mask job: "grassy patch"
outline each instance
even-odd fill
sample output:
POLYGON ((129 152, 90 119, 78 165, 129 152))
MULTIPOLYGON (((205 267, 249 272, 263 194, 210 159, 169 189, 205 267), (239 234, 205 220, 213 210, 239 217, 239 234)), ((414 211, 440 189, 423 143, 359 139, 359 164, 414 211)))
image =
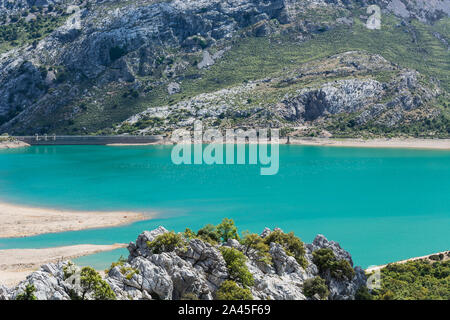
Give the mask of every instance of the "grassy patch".
POLYGON ((0 53, 5 52, 15 47, 19 47, 41 40, 52 32, 63 23, 66 17, 60 16, 55 16, 36 14, 36 18, 28 21, 22 17, 16 21, 8 24, 0 25, 0 53))

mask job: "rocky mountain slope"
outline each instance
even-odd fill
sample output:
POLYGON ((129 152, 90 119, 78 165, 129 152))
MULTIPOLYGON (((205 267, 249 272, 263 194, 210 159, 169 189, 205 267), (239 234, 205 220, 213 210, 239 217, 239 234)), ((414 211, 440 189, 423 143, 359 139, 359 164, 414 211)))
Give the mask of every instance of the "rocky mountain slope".
POLYGON ((450 57, 448 31, 450 0, 417 1, 407 0, 268 0, 212 0, 166 1, 144 0, 123 1, 113 0, 70 1, 62 0, 11 1, 1 0, 0 9, 0 131, 12 134, 57 133, 79 134, 98 133, 168 133, 175 128, 189 126, 193 118, 201 118, 216 127, 272 126, 301 135, 399 135, 448 136, 450 114, 448 98, 450 57), (381 6, 381 30, 369 30, 365 24, 372 13, 366 11, 370 3, 381 6))
MULTIPOLYGON (((232 236, 217 243, 214 239, 216 232, 212 226, 201 229, 197 234, 189 230, 182 234, 171 233, 162 227, 151 231, 145 231, 138 237, 136 243, 130 243, 128 249, 130 253, 128 259, 112 264, 103 280, 93 269, 83 268, 80 273, 76 266, 69 262, 44 265, 16 287, 9 289, 0 285, 0 299, 37 299, 41 300, 98 299, 267 299, 285 300, 326 299, 338 300, 354 299, 365 286, 366 278, 363 269, 353 266, 351 255, 340 247, 338 243, 327 240, 323 235, 318 235, 311 244, 304 245, 299 239, 278 229, 272 231, 266 228, 261 235, 250 235, 238 241, 232 236), (81 275, 78 279, 75 274, 81 275)), ((227 228, 224 234, 228 234, 232 228, 227 228)))

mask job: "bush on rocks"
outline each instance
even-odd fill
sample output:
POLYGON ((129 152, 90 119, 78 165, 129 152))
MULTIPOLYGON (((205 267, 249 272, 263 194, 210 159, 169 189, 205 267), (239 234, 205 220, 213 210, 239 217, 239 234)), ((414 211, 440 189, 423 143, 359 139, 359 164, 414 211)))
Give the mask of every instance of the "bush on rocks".
POLYGON ((253 297, 249 289, 242 288, 237 285, 236 282, 229 280, 225 280, 221 285, 219 289, 217 290, 216 295, 216 299, 219 300, 253 300, 253 297))
POLYGON ((268 235, 268 236, 264 238, 264 242, 268 245, 273 242, 281 245, 285 250, 286 254, 293 256, 302 267, 305 268, 307 267, 307 261, 305 257, 305 250, 303 242, 291 232, 287 234, 282 232, 281 230, 275 230, 268 235))
POLYGON ((245 263, 247 258, 242 252, 233 248, 221 247, 220 250, 225 261, 227 265, 227 268, 230 274, 231 279, 240 282, 244 287, 253 286, 254 284, 254 280, 252 275, 249 271, 245 263))
POLYGON ((30 284, 27 284, 24 292, 20 294, 17 295, 16 300, 37 300, 36 296, 34 294, 35 290, 36 290, 34 285, 30 284))
POLYGON ((82 295, 79 299, 84 300, 89 292, 90 292, 95 300, 115 300, 116 296, 107 282, 103 280, 99 273, 90 267, 85 267, 81 269, 80 279, 80 283, 82 290, 82 295))
POLYGON ((269 244, 265 243, 263 238, 257 234, 253 233, 254 234, 245 233, 241 242, 244 247, 244 255, 248 255, 250 250, 255 250, 259 258, 259 261, 263 262, 267 264, 271 264, 272 262, 271 256, 269 253, 269 244))
POLYGON ((221 237, 215 226, 211 224, 207 224, 197 232, 197 238, 198 238, 203 241, 207 242, 213 245, 219 244, 221 237))
POLYGON ((172 252, 177 248, 185 246, 185 242, 181 234, 177 234, 173 232, 167 232, 162 234, 158 236, 152 241, 148 241, 147 244, 148 248, 155 254, 159 254, 165 252, 172 252))
POLYGON ((329 248, 322 248, 313 252, 313 261, 319 269, 319 271, 322 275, 329 271, 332 277, 341 280, 350 280, 354 277, 355 273, 354 269, 351 267, 350 263, 346 260, 337 260, 337 259, 333 251, 329 248))
POLYGON ((329 296, 329 291, 327 286, 325 280, 320 277, 314 277, 316 278, 307 279, 304 284, 304 287, 303 292, 305 296, 311 298, 315 295, 318 294, 321 299, 325 299, 329 296))
POLYGON ((237 227, 236 227, 234 222, 232 219, 224 218, 222 221, 216 228, 223 242, 227 242, 229 238, 230 239, 234 239, 239 240, 239 237, 237 227))

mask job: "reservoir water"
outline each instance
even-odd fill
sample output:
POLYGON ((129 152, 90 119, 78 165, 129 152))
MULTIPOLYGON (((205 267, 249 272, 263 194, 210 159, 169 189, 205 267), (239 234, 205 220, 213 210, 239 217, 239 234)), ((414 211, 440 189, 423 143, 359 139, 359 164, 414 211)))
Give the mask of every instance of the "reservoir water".
MULTIPOLYGON (((311 242, 316 234, 324 234, 328 239, 337 241, 352 254, 355 264, 366 267, 450 249, 450 152, 435 150, 346 148, 281 145, 280 150, 280 166, 278 175, 262 176, 258 165, 175 165, 171 163, 171 146, 141 146, 119 147, 97 146, 39 146, 22 149, 0 150, 0 201, 30 206, 82 210, 123 210, 149 212, 157 212, 157 218, 114 228, 98 229, 52 234, 23 238, 0 239, 0 249, 17 248, 38 248, 86 243, 93 244, 105 244, 134 241, 140 232, 162 225, 171 230, 182 231, 187 227, 195 230, 208 223, 218 224, 224 217, 233 218, 241 231, 261 232, 264 227, 279 227, 285 231, 294 231, 304 242, 311 242)), ((127 252, 123 249, 76 259, 78 263, 103 268, 127 252)))

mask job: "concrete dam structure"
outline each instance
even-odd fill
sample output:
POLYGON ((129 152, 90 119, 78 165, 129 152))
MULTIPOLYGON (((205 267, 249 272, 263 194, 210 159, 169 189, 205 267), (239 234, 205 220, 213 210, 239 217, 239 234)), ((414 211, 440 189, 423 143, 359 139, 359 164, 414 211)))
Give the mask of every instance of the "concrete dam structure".
POLYGON ((135 136, 127 135, 105 136, 69 136, 47 135, 36 135, 34 136, 15 136, 14 138, 32 145, 97 145, 120 144, 146 144, 162 142, 164 141, 164 136, 135 136))

